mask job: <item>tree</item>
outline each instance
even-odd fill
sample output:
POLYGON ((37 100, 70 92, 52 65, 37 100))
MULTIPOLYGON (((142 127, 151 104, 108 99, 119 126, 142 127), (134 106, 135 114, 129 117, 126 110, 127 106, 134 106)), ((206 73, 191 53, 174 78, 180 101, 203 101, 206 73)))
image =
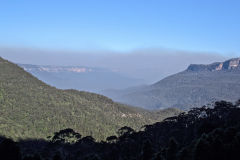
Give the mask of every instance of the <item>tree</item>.
POLYGON ((142 160, 148 160, 152 159, 154 151, 153 152, 152 144, 150 140, 146 140, 143 145, 142 152, 142 160))
POLYGON ((79 143, 91 145, 95 143, 96 140, 91 136, 85 136, 87 137, 83 137, 79 142, 78 140, 79 143))
POLYGON ((41 160, 40 156, 37 154, 33 155, 35 156, 28 156, 24 157, 24 159, 22 160, 41 160))
POLYGON ((108 143, 116 143, 118 138, 115 136, 109 136, 111 137, 107 137, 106 139, 108 143))
POLYGON ((180 160, 187 160, 189 155, 189 150, 188 152, 187 148, 183 148, 181 151, 180 150, 177 156, 177 159, 180 160))
POLYGON ((209 155, 209 151, 210 147, 208 140, 207 142, 207 138, 206 134, 204 134, 200 137, 202 138, 199 138, 196 144, 194 152, 194 159, 197 160, 209 160, 211 159, 209 155))
POLYGON ((134 131, 131 127, 125 126, 121 128, 117 131, 118 136, 120 137, 121 136, 128 135, 134 133, 134 131))
POLYGON ((62 160, 62 159, 59 152, 58 152, 54 155, 53 160, 62 160))
POLYGON ((176 158, 177 153, 178 149, 178 146, 176 140, 173 138, 172 137, 169 141, 168 147, 166 153, 166 159, 169 160, 175 160, 176 158))
POLYGON ((240 107, 240 99, 236 102, 235 106, 236 104, 236 107, 240 107))
POLYGON ((16 143, 10 139, 4 139, 0 144, 0 159, 7 160, 20 160, 21 158, 20 150, 16 143))
POLYGON ((81 135, 73 130, 74 129, 67 128, 69 129, 60 130, 59 132, 55 132, 55 133, 51 141, 51 142, 56 143, 75 143, 81 139, 81 135))

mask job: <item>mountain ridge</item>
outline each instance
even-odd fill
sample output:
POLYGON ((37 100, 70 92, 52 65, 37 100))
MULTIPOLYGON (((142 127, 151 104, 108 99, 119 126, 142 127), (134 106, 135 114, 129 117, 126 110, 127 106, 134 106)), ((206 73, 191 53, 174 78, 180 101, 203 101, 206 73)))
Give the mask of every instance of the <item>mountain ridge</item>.
POLYGON ((47 65, 42 65, 22 64, 17 64, 21 67, 26 71, 30 73, 39 79, 46 83, 61 89, 75 89, 83 91, 88 91, 98 93, 102 90, 113 88, 117 89, 129 87, 133 85, 137 85, 144 84, 144 80, 130 77, 119 73, 114 71, 103 68, 92 67, 82 66, 69 66, 47 65))
POLYGON ((200 64, 190 64, 188 68, 187 67, 187 71, 213 71, 230 70, 240 70, 240 58, 233 58, 226 61, 222 62, 216 62, 208 65, 200 64))
POLYGON ((107 136, 116 134, 117 130, 125 125, 130 126, 136 129, 146 124, 150 124, 161 120, 167 116, 175 114, 171 111, 163 113, 155 113, 113 102, 112 100, 104 96, 97 94, 74 90, 62 90, 48 85, 38 79, 15 64, 0 58, 0 134, 9 136, 14 139, 23 138, 45 138, 51 134, 62 129, 71 128, 82 133, 82 135, 87 136, 91 135, 98 140, 104 140, 107 136))
POLYGON ((35 72, 39 71, 52 72, 73 72, 77 73, 94 72, 107 72, 108 70, 101 68, 92 67, 80 66, 67 66, 51 65, 41 65, 25 64, 17 64, 21 67, 26 71, 30 72, 31 71, 35 72))
POLYGON ((125 90, 108 92, 102 93, 116 101, 127 104, 135 106, 139 106, 146 109, 161 109, 170 107, 174 107, 182 109, 187 110, 194 107, 206 105, 215 101, 224 100, 234 102, 240 98, 239 89, 240 91, 240 73, 239 62, 240 58, 235 58, 222 62, 213 63, 209 65, 190 65, 187 69, 183 71, 169 76, 153 84, 140 88, 132 90, 125 90), (218 68, 219 66, 223 66, 219 69, 218 68))

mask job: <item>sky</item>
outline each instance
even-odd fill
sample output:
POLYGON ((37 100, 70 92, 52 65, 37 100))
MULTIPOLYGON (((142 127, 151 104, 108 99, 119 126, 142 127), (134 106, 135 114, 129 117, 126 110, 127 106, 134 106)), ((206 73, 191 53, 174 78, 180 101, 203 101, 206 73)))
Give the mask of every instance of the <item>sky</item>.
POLYGON ((147 83, 152 83, 162 78, 183 70, 190 64, 195 63, 206 64, 218 61, 223 61, 235 57, 240 57, 240 0, 0 0, 0 56, 16 63, 54 65, 75 65, 107 68, 135 78, 145 79, 147 83))
POLYGON ((74 50, 90 50, 94 51, 105 50, 120 52, 129 52, 137 49, 156 48, 164 48, 203 52, 217 52, 224 55, 234 54, 240 55, 240 0, 138 0, 33 0, 1 0, 0 5, 0 46, 5 47, 17 47, 74 50))
POLYGON ((66 66, 82 66, 103 68, 120 74, 131 78, 135 78, 143 80, 147 84, 151 84, 160 80, 163 78, 172 74, 180 72, 184 70, 191 64, 209 64, 215 62, 222 62, 233 57, 210 52, 193 52, 177 50, 161 49, 143 49, 137 50, 130 52, 117 52, 107 51, 103 52, 87 51, 83 52, 77 51, 76 52, 63 50, 43 50, 39 49, 19 48, 0 48, 0 55, 4 58, 16 63, 27 64, 45 65, 66 66))

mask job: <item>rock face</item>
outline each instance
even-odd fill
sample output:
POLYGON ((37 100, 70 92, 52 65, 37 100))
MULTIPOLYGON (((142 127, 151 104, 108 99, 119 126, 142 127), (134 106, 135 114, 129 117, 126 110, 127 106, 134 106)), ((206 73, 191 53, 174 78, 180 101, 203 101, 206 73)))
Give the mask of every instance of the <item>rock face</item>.
POLYGON ((200 64, 201 65, 195 64, 191 64, 187 69, 187 71, 212 71, 229 70, 240 70, 240 58, 233 58, 235 59, 231 59, 224 62, 216 62, 208 65, 204 65, 200 64))
POLYGON ((19 66, 23 68, 25 71, 30 72, 41 72, 58 73, 66 72, 73 73, 80 73, 97 72, 106 72, 106 70, 97 68, 93 68, 81 66, 61 66, 41 65, 22 64, 19 64, 19 66))
POLYGON ((188 67, 185 71, 169 76, 161 80, 154 84, 140 88, 130 89, 123 91, 118 92, 114 94, 105 94, 116 101, 124 103, 149 109, 155 109, 173 107, 179 108, 185 110, 193 107, 197 107, 220 100, 225 100, 234 102, 240 98, 240 58, 235 58, 222 62, 218 62, 207 65, 203 65, 193 64, 188 67))
POLYGON ((46 83, 61 89, 74 89, 99 93, 102 90, 112 88, 116 89, 125 88, 135 85, 143 84, 145 80, 138 79, 123 75, 115 71, 110 70, 102 68, 89 67, 85 66, 61 66, 41 65, 21 64, 17 64, 21 67, 26 71, 30 73, 46 83))

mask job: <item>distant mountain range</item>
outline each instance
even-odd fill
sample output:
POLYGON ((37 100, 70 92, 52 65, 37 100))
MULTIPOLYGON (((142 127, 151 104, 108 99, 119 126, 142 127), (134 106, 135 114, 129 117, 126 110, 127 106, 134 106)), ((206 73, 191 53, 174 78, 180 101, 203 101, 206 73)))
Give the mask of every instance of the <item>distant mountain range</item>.
MULTIPOLYGON (((44 83, 25 71, 17 65, 5 60, 0 57, 0 135, 4 135, 13 138, 45 138, 62 129, 71 128, 79 132, 84 136, 92 136, 98 140, 103 140, 107 137, 115 134, 118 129, 124 126, 129 126, 135 129, 139 129, 143 125, 149 124, 160 121, 164 118, 178 114, 180 111, 176 109, 170 109, 156 112, 152 112, 142 109, 128 106, 113 102, 111 99, 94 93, 82 92, 75 90, 63 90, 52 87, 44 83)), ((72 68, 59 69, 49 68, 40 68, 43 70, 50 72, 54 72, 62 70, 77 72, 82 72, 90 69, 72 68)))
POLYGON ((207 65, 200 64, 192 64, 184 71, 167 77, 152 85, 130 88, 123 90, 106 90, 102 93, 116 101, 123 103, 141 107, 149 109, 158 109, 163 108, 174 107, 186 110, 190 108, 205 105, 213 102, 218 100, 237 101, 240 97, 240 58, 235 58, 222 62, 218 62, 207 65))
POLYGON ((108 89, 121 89, 136 85, 144 84, 144 80, 133 78, 126 76, 122 75, 117 72, 105 69, 82 66, 59 66, 41 65, 21 64, 17 64, 21 67, 26 71, 37 77, 39 79, 46 83, 61 89, 75 89, 83 91, 89 91, 98 93, 103 90, 108 89))

